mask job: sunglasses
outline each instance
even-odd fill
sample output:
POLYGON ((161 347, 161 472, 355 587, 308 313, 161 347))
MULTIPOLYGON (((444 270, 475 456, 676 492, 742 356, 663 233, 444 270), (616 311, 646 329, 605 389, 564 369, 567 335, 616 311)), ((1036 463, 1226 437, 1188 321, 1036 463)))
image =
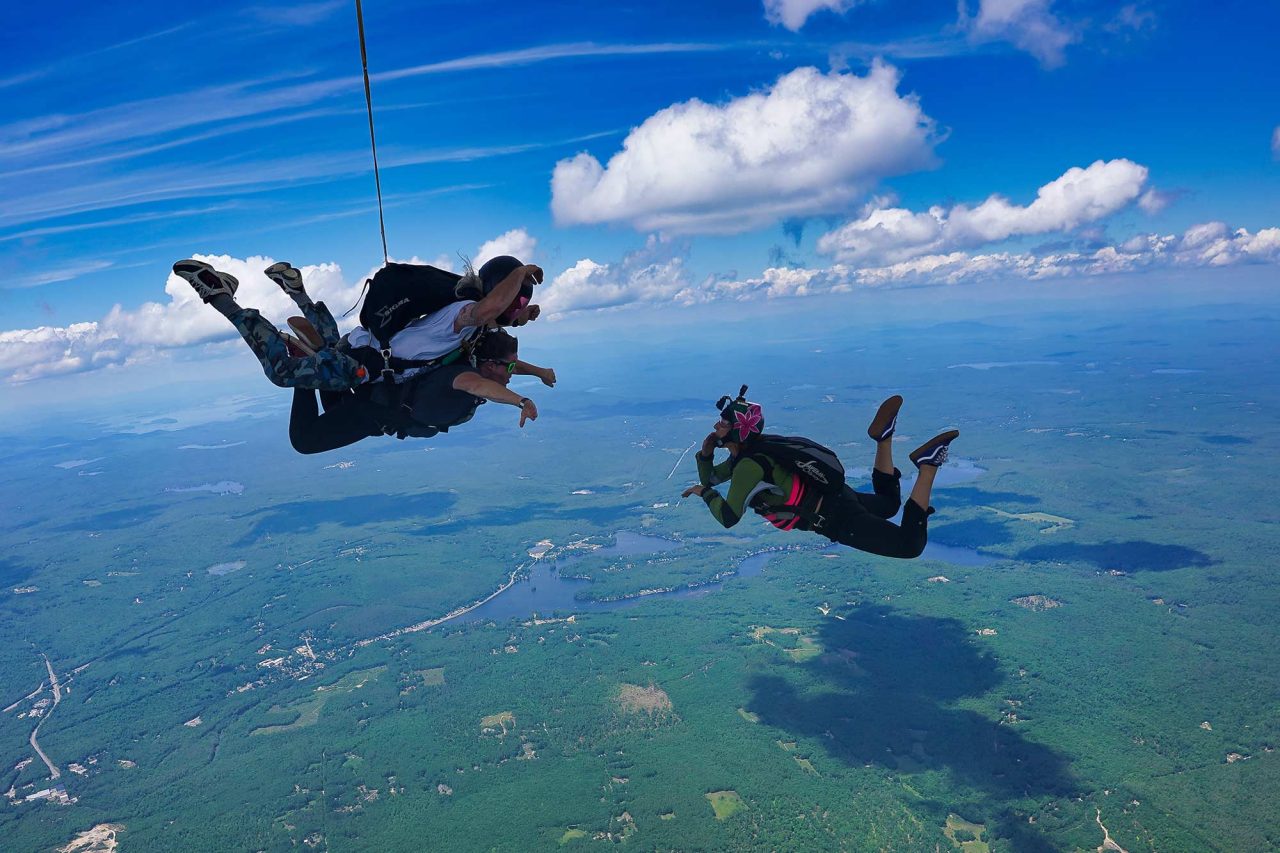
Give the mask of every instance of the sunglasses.
POLYGON ((512 361, 508 362, 497 359, 484 359, 481 361, 488 363, 501 364, 505 365, 506 371, 509 376, 514 375, 517 365, 517 361, 512 361))

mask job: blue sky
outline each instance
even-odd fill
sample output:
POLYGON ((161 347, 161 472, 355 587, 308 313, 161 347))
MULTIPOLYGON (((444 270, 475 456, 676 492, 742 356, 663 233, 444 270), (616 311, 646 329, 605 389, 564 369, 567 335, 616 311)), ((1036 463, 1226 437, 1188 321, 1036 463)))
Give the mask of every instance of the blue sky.
MULTIPOLYGON (((1273 56, 1280 9, 1273 4, 1089 3, 1060 0, 971 0, 967 3, 827 0, 624 4, 374 3, 365 11, 391 255, 433 262, 511 250, 547 267, 543 302, 568 323, 623 305, 788 299, 868 288, 1009 282, 1010 286, 1199 268, 1223 281, 1280 261, 1280 69, 1273 56)), ((141 2, 127 16, 93 3, 24 4, 8 11, 0 88, 7 109, 0 125, 0 376, 11 382, 184 359, 195 346, 221 356, 230 329, 169 278, 169 264, 186 255, 213 257, 246 280, 242 294, 265 309, 286 308, 255 271, 276 258, 318 268, 307 277, 332 303, 348 297, 381 260, 352 2, 230 6, 203 15, 181 5, 141 2)))

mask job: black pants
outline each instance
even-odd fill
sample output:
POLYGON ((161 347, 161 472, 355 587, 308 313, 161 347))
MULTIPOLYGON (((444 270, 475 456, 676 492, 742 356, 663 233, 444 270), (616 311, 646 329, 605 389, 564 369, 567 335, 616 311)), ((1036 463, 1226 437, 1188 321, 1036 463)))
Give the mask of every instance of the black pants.
POLYGON ((874 494, 857 493, 847 485, 840 494, 826 496, 819 511, 819 520, 810 528, 835 542, 876 555, 906 559, 918 557, 923 551, 927 540, 927 518, 934 510, 921 507, 909 499, 904 507, 901 527, 889 521, 902 505, 900 485, 901 472, 896 469, 892 475, 872 470, 874 494))
POLYGON ((290 441, 296 451, 303 454, 313 454, 345 447, 365 438, 384 434, 380 418, 381 410, 352 393, 320 392, 325 408, 324 414, 320 413, 315 391, 297 388, 294 393, 289 430, 290 441))

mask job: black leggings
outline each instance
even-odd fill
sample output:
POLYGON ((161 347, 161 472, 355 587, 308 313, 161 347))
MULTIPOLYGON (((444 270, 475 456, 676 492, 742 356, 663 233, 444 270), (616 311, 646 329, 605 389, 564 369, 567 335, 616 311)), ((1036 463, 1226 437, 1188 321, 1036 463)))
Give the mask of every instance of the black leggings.
POLYGON ((872 480, 875 493, 870 495, 856 492, 846 485, 841 494, 825 496, 819 512, 819 523, 813 526, 814 530, 837 543, 880 556, 909 559, 920 556, 927 541, 927 518, 934 510, 922 508, 910 499, 906 502, 900 527, 889 521, 902 505, 900 486, 901 473, 896 468, 893 476, 872 470, 872 480))
POLYGON ((378 410, 351 393, 320 392, 326 410, 320 414, 315 391, 295 388, 289 428, 290 441, 296 451, 303 454, 313 454, 348 446, 365 438, 384 434, 378 416, 378 410))

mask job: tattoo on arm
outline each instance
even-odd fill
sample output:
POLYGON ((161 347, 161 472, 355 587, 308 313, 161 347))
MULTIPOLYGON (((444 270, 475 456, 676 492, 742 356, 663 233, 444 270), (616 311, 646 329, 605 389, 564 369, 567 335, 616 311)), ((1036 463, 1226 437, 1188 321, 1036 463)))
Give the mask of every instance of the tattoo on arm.
POLYGON ((455 320, 454 327, 455 331, 461 331, 462 328, 479 325, 476 315, 476 309, 477 303, 473 302, 462 308, 455 320))

